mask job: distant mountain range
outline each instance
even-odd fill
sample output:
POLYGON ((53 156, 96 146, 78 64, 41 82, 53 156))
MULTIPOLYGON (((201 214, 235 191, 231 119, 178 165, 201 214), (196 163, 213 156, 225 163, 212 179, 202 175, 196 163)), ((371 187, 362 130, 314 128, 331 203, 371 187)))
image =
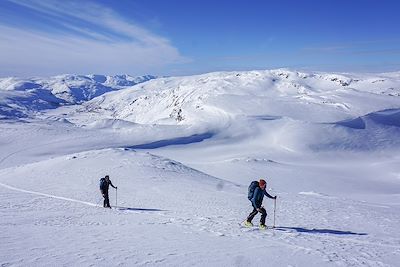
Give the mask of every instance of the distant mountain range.
POLYGON ((400 107, 400 73, 374 74, 351 74, 307 73, 283 69, 273 70, 237 72, 217 72, 191 76, 160 78, 122 90, 98 97, 82 104, 79 109, 80 113, 95 113, 97 117, 105 119, 110 118, 145 124, 198 124, 202 123, 220 125, 242 117, 263 118, 279 118, 284 117, 296 120, 312 122, 333 122, 365 115, 372 112, 400 107))
POLYGON ((284 117, 296 120, 316 122, 334 122, 348 119, 387 109, 400 108, 400 72, 377 74, 342 74, 315 72, 302 72, 285 69, 232 72, 216 72, 190 76, 159 78, 150 75, 135 77, 127 75, 106 76, 102 75, 63 75, 46 78, 21 79, 17 78, 0 78, 0 118, 6 119, 10 118, 33 117, 47 109, 53 109, 61 106, 78 105, 76 110, 79 114, 94 113, 98 119, 115 119, 147 124, 197 124, 201 122, 210 123, 219 125, 241 117, 268 118, 284 117))
POLYGON ((70 105, 79 104, 109 92, 123 89, 156 78, 155 76, 149 75, 142 76, 118 75, 113 76, 99 75, 60 75, 48 78, 37 78, 23 79, 14 77, 4 78, 0 78, 0 118, 17 118, 34 116, 38 112, 47 109, 56 108, 63 105, 70 105))

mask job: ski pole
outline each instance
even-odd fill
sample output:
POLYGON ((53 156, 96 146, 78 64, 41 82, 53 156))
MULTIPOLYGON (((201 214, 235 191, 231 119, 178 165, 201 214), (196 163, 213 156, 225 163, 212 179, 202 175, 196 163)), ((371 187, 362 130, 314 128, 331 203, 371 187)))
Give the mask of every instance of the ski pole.
POLYGON ((117 206, 117 187, 116 189, 116 208, 117 206))
POLYGON ((275 228, 275 221, 276 215, 275 217, 276 211, 276 197, 274 200, 274 219, 273 228, 275 228))

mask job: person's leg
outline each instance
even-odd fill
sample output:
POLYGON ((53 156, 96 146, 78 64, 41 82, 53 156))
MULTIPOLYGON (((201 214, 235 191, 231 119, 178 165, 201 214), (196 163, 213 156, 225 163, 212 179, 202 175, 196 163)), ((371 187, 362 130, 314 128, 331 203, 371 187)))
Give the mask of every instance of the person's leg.
POLYGON ((260 223, 261 225, 265 225, 265 222, 267 214, 265 209, 263 208, 259 209, 261 210, 261 215, 262 213, 260 223))
POLYGON ((253 220, 254 216, 258 213, 257 209, 253 207, 253 211, 251 212, 247 218, 247 221, 250 222, 253 220))
POLYGON ((103 206, 105 209, 106 205, 106 199, 105 194, 101 195, 103 196, 103 206))
POLYGON ((111 208, 109 201, 109 197, 108 192, 104 195, 106 195, 106 207, 107 207, 111 208))

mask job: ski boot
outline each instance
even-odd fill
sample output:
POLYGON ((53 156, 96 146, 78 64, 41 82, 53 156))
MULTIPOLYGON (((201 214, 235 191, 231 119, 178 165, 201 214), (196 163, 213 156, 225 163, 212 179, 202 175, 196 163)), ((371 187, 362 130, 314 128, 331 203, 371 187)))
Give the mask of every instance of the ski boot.
POLYGON ((252 223, 246 220, 244 223, 244 226, 248 227, 252 227, 254 225, 252 223))

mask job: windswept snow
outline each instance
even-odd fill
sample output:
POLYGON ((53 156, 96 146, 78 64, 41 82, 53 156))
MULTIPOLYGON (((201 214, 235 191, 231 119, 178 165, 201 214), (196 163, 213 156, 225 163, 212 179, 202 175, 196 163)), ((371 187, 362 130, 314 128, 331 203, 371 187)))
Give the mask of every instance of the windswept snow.
MULTIPOLYGON (((400 73, 356 74, 309 73, 280 69, 276 70, 237 72, 219 72, 193 76, 167 78, 90 75, 63 75, 45 79, 29 79, 9 78, 0 79, 0 216, 0 266, 206 266, 397 266, 400 259, 400 233, 398 229, 400 218, 400 73), (267 192, 277 196, 274 230, 259 231, 258 226, 259 214, 254 220, 255 228, 245 228, 240 225, 252 209, 247 197, 247 188, 250 182, 262 178, 267 179, 267 192), (99 179, 108 173, 119 190, 110 189, 111 210, 102 208, 102 198, 99 192, 99 179)), ((274 201, 264 197, 268 227, 274 225, 274 201)))

